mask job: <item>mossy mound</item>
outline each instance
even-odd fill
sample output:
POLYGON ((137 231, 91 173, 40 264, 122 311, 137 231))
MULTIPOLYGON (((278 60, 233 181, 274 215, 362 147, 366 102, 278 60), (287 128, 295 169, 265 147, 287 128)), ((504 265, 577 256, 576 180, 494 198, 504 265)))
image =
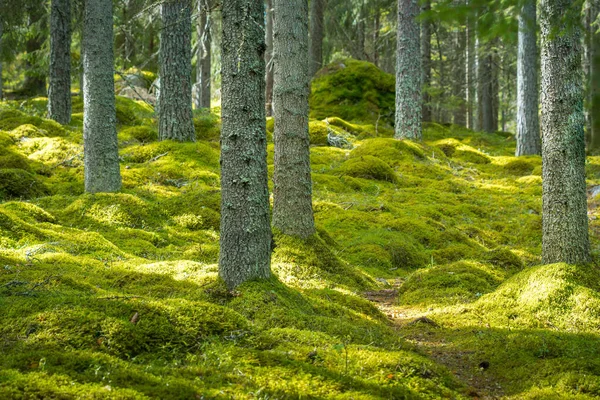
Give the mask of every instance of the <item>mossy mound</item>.
POLYGON ((206 112, 206 110, 194 110, 194 124, 196 132, 196 136, 197 140, 216 141, 220 140, 221 124, 220 117, 212 112, 206 112))
POLYGON ((0 169, 0 201, 5 201, 11 199, 29 199, 47 195, 49 192, 48 188, 34 175, 22 169, 0 169))
POLYGON ((354 137, 343 129, 328 123, 327 120, 322 121, 310 120, 309 123, 309 136, 310 144, 320 146, 334 145, 335 140, 339 138, 340 144, 334 147, 348 148, 352 148, 352 142, 354 137))
POLYGON ((491 162, 491 158, 486 154, 469 146, 462 143, 455 139, 444 139, 434 143, 434 145, 444 152, 447 157, 470 163, 479 164, 488 164, 491 162))
POLYGON ((390 165, 394 166, 415 160, 423 160, 425 157, 424 152, 421 146, 411 141, 382 138, 364 140, 361 145, 356 148, 350 153, 350 157, 357 157, 372 156, 383 160, 390 165))
POLYGON ((157 130, 151 127, 141 125, 143 126, 135 126, 127 128, 119 132, 119 138, 121 141, 128 142, 134 140, 138 142, 146 143, 158 140, 158 134, 157 130))
POLYGON ((347 59, 332 63, 318 72, 312 83, 309 101, 311 118, 322 120, 328 117, 336 116, 348 121, 355 121, 375 125, 379 120, 381 125, 393 126, 395 103, 395 79, 393 75, 385 73, 369 62, 347 59))
POLYGON ((369 155, 353 157, 344 162, 337 170, 338 173, 342 175, 346 175, 357 178, 371 179, 396 183, 398 179, 395 173, 388 163, 377 157, 369 155))
POLYGON ((4 107, 0 109, 0 130, 7 131, 14 131, 10 134, 16 139, 20 139, 23 137, 31 137, 47 136, 52 137, 63 136, 67 136, 68 133, 63 126, 54 121, 35 116, 31 116, 13 108, 4 107), (24 129, 20 127, 27 125, 24 129), (32 129, 33 126, 38 129, 32 129))

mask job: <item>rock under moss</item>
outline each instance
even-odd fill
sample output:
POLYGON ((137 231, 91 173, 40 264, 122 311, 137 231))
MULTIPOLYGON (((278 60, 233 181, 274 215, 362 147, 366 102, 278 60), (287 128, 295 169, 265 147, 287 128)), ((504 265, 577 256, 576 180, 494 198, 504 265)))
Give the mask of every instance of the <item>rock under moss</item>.
POLYGON ((353 157, 344 162, 336 171, 340 174, 358 178, 371 179, 396 183, 398 179, 395 173, 388 163, 377 157, 369 155, 353 157))
POLYGON ((5 201, 11 199, 29 199, 49 194, 48 188, 34 175, 22 169, 0 169, 0 201, 5 201))

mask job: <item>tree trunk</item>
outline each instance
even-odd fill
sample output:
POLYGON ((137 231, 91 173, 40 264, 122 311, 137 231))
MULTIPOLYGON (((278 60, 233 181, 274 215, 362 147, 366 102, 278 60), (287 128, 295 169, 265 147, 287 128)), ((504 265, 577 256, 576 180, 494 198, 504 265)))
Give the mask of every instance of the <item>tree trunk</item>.
POLYGON ((308 7, 307 0, 275 0, 276 13, 274 26, 275 88, 274 172, 273 209, 273 226, 285 234, 306 238, 314 234, 315 230, 312 202, 312 187, 308 127, 309 66, 308 51, 308 7))
MULTIPOLYGON (((39 53, 43 47, 44 39, 42 35, 38 32, 30 37, 26 42, 26 61, 25 80, 21 91, 24 95, 31 96, 46 96, 46 78, 45 73, 41 72, 39 68, 39 59, 41 56, 39 53)), ((29 17, 29 25, 40 24, 45 24, 44 7, 31 5, 28 9, 29 17)))
POLYGON ((541 143, 539 122, 538 71, 538 54, 536 34, 536 0, 526 0, 520 12, 519 19, 518 53, 517 58, 517 143, 516 156, 541 154, 541 143))
POLYGON ((192 117, 191 70, 191 0, 171 0, 163 2, 161 7, 162 25, 160 48, 160 87, 158 103, 159 107, 159 140, 195 141, 195 132, 192 117))
POLYGON ((485 132, 491 133, 495 131, 493 113, 494 107, 493 102, 492 55, 488 44, 480 46, 478 57, 478 95, 480 128, 485 132))
POLYGON ((198 0, 198 12, 199 16, 197 24, 197 66, 196 70, 197 76, 195 105, 196 109, 205 108, 210 109, 211 105, 211 46, 212 42, 211 31, 211 17, 209 0, 198 0))
POLYGON ((273 38, 273 25, 274 19, 273 0, 266 0, 266 51, 265 55, 266 71, 266 115, 269 117, 273 116, 273 91, 274 79, 273 38))
POLYGON ((493 132, 498 131, 499 121, 500 100, 499 79, 499 64, 498 41, 494 39, 491 61, 491 65, 492 79, 491 83, 492 97, 492 120, 493 132))
POLYGON ((540 4, 540 16, 542 41, 541 56, 542 86, 541 94, 542 112, 543 202, 543 237, 542 258, 544 263, 566 262, 572 264, 591 261, 588 228, 585 171, 585 158, 582 71, 581 58, 582 52, 580 40, 581 36, 579 25, 566 18, 571 12, 578 17, 578 8, 573 0, 542 0, 540 4))
POLYGON ((219 275, 231 289, 251 279, 270 277, 271 233, 266 148, 265 97, 265 64, 264 60, 265 42, 263 0, 230 0, 223 2, 222 19, 222 122, 221 145, 221 213, 219 275))
POLYGON ((373 54, 372 59, 374 65, 379 66, 379 39, 381 27, 381 9, 376 5, 373 32, 373 54))
POLYGON ((84 61, 84 160, 85 190, 90 193, 103 192, 115 192, 121 190, 121 181, 117 140, 114 80, 113 19, 113 7, 112 0, 85 0, 84 33, 85 48, 84 61))
MULTIPOLYGON (((591 103, 590 122, 591 132, 589 146, 590 152, 597 153, 600 148, 600 34, 595 32, 598 30, 598 25, 593 24, 591 28, 590 47, 590 97, 591 103)), ((592 22, 596 21, 600 10, 600 5, 598 0, 591 0, 591 16, 592 22)))
POLYGON ((70 0, 52 0, 51 5, 51 24, 50 63, 49 78, 48 101, 48 114, 50 118, 62 124, 68 124, 71 119, 71 56, 70 52, 71 42, 71 7, 70 0))
POLYGON ((466 107, 466 95, 465 91, 466 83, 466 63, 465 59, 466 45, 466 31, 460 27, 455 36, 455 75, 453 85, 453 95, 456 106, 454 112, 454 124, 466 127, 467 112, 466 107))
POLYGON ((473 105, 472 116, 473 122, 472 129, 475 131, 480 131, 482 130, 480 94, 479 89, 479 65, 481 60, 480 53, 481 46, 481 42, 478 36, 474 27, 474 35, 473 58, 474 62, 473 66, 472 85, 473 92, 472 101, 472 107, 473 105))
MULTIPOLYGON (((432 70, 431 53, 431 23, 428 18, 421 21, 421 48, 422 70, 422 117, 423 121, 432 122, 431 98, 429 91, 431 84, 431 74, 432 70)), ((427 12, 432 9, 430 0, 427 0, 422 3, 422 12, 427 12)))
POLYGON ((420 47, 419 26, 416 19, 419 13, 418 0, 398 0, 398 19, 397 42, 396 84, 395 139, 422 140, 422 125, 421 68, 420 47))
MULTIPOLYGON (((1 59, 0 60, 0 101, 3 101, 4 99, 3 78, 2 73, 3 75, 3 67, 1 59)), ((3 41, 2 42, 3 30, 3 23, 0 19, 0 52, 2 51, 3 41)))
POLYGON ((324 28, 324 15, 326 0, 311 0, 310 13, 310 34, 309 51, 311 58, 311 70, 310 68, 311 77, 315 75, 323 66, 323 50, 324 28))

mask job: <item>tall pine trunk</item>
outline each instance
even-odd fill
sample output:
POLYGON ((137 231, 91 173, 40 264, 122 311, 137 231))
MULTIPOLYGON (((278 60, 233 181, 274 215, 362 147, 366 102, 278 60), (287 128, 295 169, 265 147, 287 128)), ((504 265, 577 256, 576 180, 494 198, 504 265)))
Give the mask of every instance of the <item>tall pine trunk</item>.
POLYGON ((326 0, 311 0, 310 11, 310 35, 309 50, 311 63, 310 66, 310 71, 311 77, 315 75, 317 71, 319 71, 323 65, 323 50, 324 28, 324 15, 326 0))
POLYGON ((162 27, 160 45, 160 89, 158 102, 159 106, 159 140, 195 141, 195 132, 192 117, 191 64, 191 0, 167 0, 161 5, 162 27))
POLYGON ((395 139, 405 139, 422 140, 422 134, 421 62, 419 26, 416 19, 419 13, 418 0, 398 0, 398 17, 396 65, 396 84, 395 139))
MULTIPOLYGON (((593 153, 597 153, 600 148, 600 34, 597 33, 598 27, 597 23, 591 26, 590 39, 590 100, 591 104, 590 121, 591 135, 590 133, 589 150, 593 153)), ((596 21, 600 10, 600 2, 597 0, 590 0, 591 22, 596 21)))
MULTIPOLYGON (((2 75, 3 73, 2 62, 0 58, 0 101, 4 101, 4 92, 3 77, 2 75)), ((2 51, 3 41, 2 42, 3 30, 3 23, 0 19, 0 51, 2 51)))
POLYGON ((38 25, 38 29, 28 38, 25 45, 26 51, 26 61, 25 80, 21 90, 22 94, 29 96, 46 96, 46 80, 45 71, 43 72, 39 69, 40 59, 40 55, 44 42, 44 36, 39 32, 43 32, 42 26, 46 27, 47 21, 45 13, 45 8, 33 2, 27 8, 29 25, 38 25))
POLYGON ((273 38, 273 25, 274 19, 273 0, 266 0, 266 43, 265 64, 266 62, 266 115, 269 117, 273 116, 273 93, 274 79, 273 38))
POLYGON ((455 34, 455 57, 453 91, 454 102, 456 103, 453 120, 454 124, 466 127, 467 123, 466 94, 466 63, 465 59, 466 49, 466 31, 460 27, 459 29, 455 34))
POLYGON ((50 42, 50 61, 49 78, 48 101, 48 114, 50 118, 62 124, 68 124, 71 119, 71 55, 70 51, 71 43, 71 7, 70 0, 53 0, 51 1, 50 42))
POLYGON ((467 21, 467 67, 467 94, 466 92, 467 100, 467 127, 472 130, 476 129, 475 124, 477 112, 477 93, 476 64, 476 43, 475 18, 470 16, 467 21))
MULTIPOLYGON (((427 17, 421 23, 421 34, 420 38, 421 40, 422 78, 422 121, 432 122, 431 98, 429 91, 431 84, 432 65, 431 56, 431 23, 427 17)), ((430 0, 425 0, 422 4, 422 12, 426 13, 431 10, 431 4, 430 0)))
POLYGON ((114 81, 113 19, 113 5, 112 0, 86 0, 84 15, 84 117, 84 171, 85 191, 90 193, 103 192, 114 192, 121 190, 121 180, 117 139, 114 81))
POLYGON ((263 0, 229 0, 222 3, 222 113, 221 154, 221 212, 219 274, 229 288, 233 288, 244 282, 253 279, 270 277, 271 235, 266 149, 265 98, 265 69, 264 54, 265 50, 264 11, 263 0))
POLYGON ((197 63, 196 72, 197 76, 195 105, 197 109, 211 107, 211 46, 212 42, 211 31, 211 17, 209 0, 198 0, 197 10, 199 16, 196 27, 197 37, 197 63))
POLYGON ((309 67, 308 50, 308 0, 274 0, 276 13, 274 29, 275 82, 274 91, 275 100, 274 161, 273 226, 285 234, 306 238, 315 233, 314 219, 312 205, 312 188, 308 126, 309 67))
POLYGON ((478 96, 480 129, 486 132, 491 133, 495 131, 493 114, 494 110, 493 89, 493 73, 492 68, 493 62, 492 55, 489 43, 482 45, 480 45, 478 57, 478 72, 477 76, 478 82, 478 96))
POLYGON ((584 117, 583 109, 582 62, 581 34, 578 24, 574 19, 580 17, 574 0, 542 0, 540 4, 540 17, 542 41, 541 56, 542 85, 541 92, 542 113, 543 201, 543 236, 542 259, 545 264, 558 262, 577 263, 590 261, 585 173, 584 117))
POLYGON ((538 71, 538 54, 536 34, 536 0, 526 0, 521 9, 519 17, 518 51, 517 60, 517 143, 516 156, 536 154, 541 154, 541 143, 539 122, 538 71))

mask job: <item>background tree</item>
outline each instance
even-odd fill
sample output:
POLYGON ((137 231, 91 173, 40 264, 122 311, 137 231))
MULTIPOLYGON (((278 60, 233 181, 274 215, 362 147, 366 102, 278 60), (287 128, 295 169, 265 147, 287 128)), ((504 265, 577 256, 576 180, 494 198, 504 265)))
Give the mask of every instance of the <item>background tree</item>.
POLYGON ((273 115, 273 93, 274 79, 273 38, 274 11, 273 6, 273 0, 266 0, 266 50, 265 54, 266 72, 266 115, 269 117, 273 115))
POLYGON ((48 113, 49 117, 62 124, 68 124, 71 119, 71 7, 70 0, 51 0, 51 13, 50 32, 51 36, 50 51, 50 64, 48 98, 48 113))
POLYGON ((430 91, 432 67, 431 62, 431 24, 429 13, 431 9, 431 4, 430 0, 426 0, 422 3, 422 7, 421 9, 424 16, 421 23, 421 47, 422 69, 422 93, 423 97, 422 104, 422 117, 423 121, 432 121, 431 103, 430 105, 431 97, 428 91, 430 91))
POLYGON ((324 17, 326 4, 327 0, 311 0, 310 11, 310 37, 309 50, 311 57, 311 63, 310 68, 311 76, 314 76, 319 69, 323 66, 323 50, 324 28, 324 17))
POLYGON ((275 102, 274 159, 273 226, 285 234, 306 238, 315 233, 314 219, 312 205, 312 188, 308 126, 309 67, 308 50, 308 7, 307 0, 275 0, 274 49, 275 80, 274 93, 275 102))
POLYGON ((588 148, 591 153, 597 153, 600 148, 600 37, 598 19, 600 8, 600 2, 597 0, 589 0, 589 10, 591 22, 589 35, 590 45, 589 55, 590 63, 589 79, 590 105, 590 110, 589 114, 590 118, 590 130, 588 148))
POLYGON ((416 19, 419 13, 419 8, 417 0, 398 0, 397 62, 396 71, 396 104, 395 127, 395 138, 400 139, 408 138, 409 139, 420 140, 422 136, 421 115, 422 110, 421 101, 421 60, 419 26, 416 19))
POLYGON ((86 192, 114 192, 121 190, 121 181, 117 140, 114 77, 113 28, 112 0, 85 0, 84 33, 84 135, 84 179, 86 192))
POLYGON ((211 108, 211 50, 212 41, 211 32, 211 5, 209 0, 197 0, 197 10, 198 14, 197 29, 197 66, 196 71, 197 75, 196 92, 196 96, 194 100, 196 108, 211 108))
POLYGON ((223 3, 222 19, 222 105, 221 162, 221 214, 220 237, 219 275, 231 289, 246 281, 253 279, 270 277, 271 235, 266 149, 265 94, 265 64, 264 60, 265 42, 263 0, 230 0, 223 3))
POLYGON ((159 139, 164 140, 169 139, 181 141, 195 141, 195 132, 192 117, 191 64, 191 0, 166 0, 161 4, 162 27, 160 45, 160 89, 158 101, 159 107, 159 139))
POLYGON ((543 201, 543 236, 542 259, 545 264, 558 262, 577 263, 590 261, 585 173, 585 154, 582 73, 581 58, 582 54, 581 35, 578 21, 582 6, 571 0, 542 0, 540 4, 540 15, 542 42, 541 57, 542 87, 541 93, 542 115, 543 201))

